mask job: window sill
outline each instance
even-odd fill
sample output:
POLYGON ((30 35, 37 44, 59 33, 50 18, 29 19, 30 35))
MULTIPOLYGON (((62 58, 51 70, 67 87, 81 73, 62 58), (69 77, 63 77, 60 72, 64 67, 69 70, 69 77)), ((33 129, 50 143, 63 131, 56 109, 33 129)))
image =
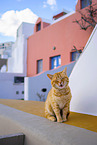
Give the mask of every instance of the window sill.
POLYGON ((24 83, 13 83, 13 85, 24 85, 24 83))

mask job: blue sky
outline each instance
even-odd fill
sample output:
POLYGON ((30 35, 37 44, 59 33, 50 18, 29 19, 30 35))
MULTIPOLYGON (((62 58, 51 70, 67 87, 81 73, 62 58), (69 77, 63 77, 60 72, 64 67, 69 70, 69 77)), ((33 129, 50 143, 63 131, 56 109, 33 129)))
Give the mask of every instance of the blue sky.
POLYGON ((16 31, 19 26, 23 21, 31 23, 35 23, 38 17, 42 17, 48 19, 52 19, 53 15, 57 13, 59 11, 63 9, 63 8, 70 11, 74 11, 77 0, 0 0, 0 43, 8 41, 15 41, 15 39, 16 31))

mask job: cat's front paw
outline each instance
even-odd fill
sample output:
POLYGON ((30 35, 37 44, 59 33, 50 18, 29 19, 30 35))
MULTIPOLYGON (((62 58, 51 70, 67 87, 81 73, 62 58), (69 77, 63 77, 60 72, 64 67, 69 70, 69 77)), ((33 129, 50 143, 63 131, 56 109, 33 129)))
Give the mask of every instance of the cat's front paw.
POLYGON ((67 120, 66 116, 64 117, 63 118, 63 122, 66 122, 67 120))
POLYGON ((63 119, 63 122, 66 122, 67 120, 68 119, 63 119))
POLYGON ((56 118, 54 116, 50 116, 49 118, 48 116, 48 119, 54 122, 56 121, 56 118))
POLYGON ((64 121, 61 119, 57 119, 57 122, 62 123, 64 121))

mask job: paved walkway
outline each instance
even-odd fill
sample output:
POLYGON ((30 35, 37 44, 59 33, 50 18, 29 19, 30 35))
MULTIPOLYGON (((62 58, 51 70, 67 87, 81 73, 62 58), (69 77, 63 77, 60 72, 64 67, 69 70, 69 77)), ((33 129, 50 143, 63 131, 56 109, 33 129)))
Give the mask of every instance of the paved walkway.
MULTIPOLYGON (((25 112, 35 115, 42 117, 45 117, 44 112, 44 102, 32 101, 15 100, 14 100, 0 99, 0 104, 4 104, 5 105, 16 109, 25 112)), ((97 116, 95 116, 83 114, 72 112, 71 111, 69 118, 70 119, 66 122, 64 123, 70 125, 71 125, 82 128, 92 131, 97 132, 97 116)))

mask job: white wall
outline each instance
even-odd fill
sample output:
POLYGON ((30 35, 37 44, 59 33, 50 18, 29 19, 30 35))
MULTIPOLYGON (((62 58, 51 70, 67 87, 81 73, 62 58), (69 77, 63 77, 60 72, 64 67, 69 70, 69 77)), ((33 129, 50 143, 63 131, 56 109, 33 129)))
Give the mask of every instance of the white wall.
MULTIPOLYGON (((50 74, 54 74, 54 73, 62 71, 66 66, 67 68, 67 75, 69 76, 75 63, 74 62, 72 63, 71 64, 56 68, 57 69, 47 71, 38 75, 34 77, 25 77, 25 84, 24 88, 25 92, 24 99, 27 100, 40 101, 39 97, 38 97, 37 93, 45 97, 46 100, 46 98, 48 93, 51 88, 51 82, 49 78, 47 76, 48 72, 50 74), (45 92, 40 91, 44 88, 45 88, 48 90, 45 92)), ((43 98, 40 100, 43 101, 43 98)))
POLYGON ((23 65, 23 60, 24 54, 23 56, 24 50, 24 44, 25 46, 24 41, 26 41, 23 35, 21 35, 21 37, 20 35, 15 43, 15 45, 13 45, 13 48, 12 57, 8 59, 8 72, 19 73, 23 73, 24 63, 23 65))
POLYGON ((20 26, 17 31, 17 36, 15 44, 13 45, 12 52, 12 57, 8 59, 8 72, 15 73, 23 73, 26 77, 27 61, 27 40, 28 36, 32 35, 33 33, 34 28, 34 24, 26 23, 23 22, 20 26))
POLYGON ((34 32, 34 24, 30 23, 26 23, 24 21, 22 24, 22 34, 24 34, 26 38, 27 38, 33 34, 34 32))
POLYGON ((21 84, 15 84, 14 81, 14 77, 17 76, 22 76, 22 74, 10 73, 0 73, 0 99, 23 99, 24 98, 24 94, 22 94, 22 91, 24 91, 24 84, 23 83, 21 84), (20 92, 18 93, 20 94, 16 94, 16 91, 20 92))
POLYGON ((97 117, 97 24, 93 31, 86 45, 84 52, 83 52, 75 65, 73 70, 70 76, 70 85, 72 92, 71 110, 74 111, 89 114, 96 115, 97 117))
POLYGON ((27 40, 28 36, 32 35, 33 33, 34 28, 34 24, 26 23, 23 22, 20 26, 17 31, 17 36, 16 41, 12 48, 12 58, 11 56, 8 60, 8 73, 0 73, 0 98, 5 99, 20 99, 24 98, 24 94, 22 94, 22 91, 24 91, 24 84, 22 83, 23 84, 18 84, 14 83, 14 76, 26 76, 27 66, 27 40), (20 92, 18 93, 20 94, 16 94, 16 91, 20 92))

